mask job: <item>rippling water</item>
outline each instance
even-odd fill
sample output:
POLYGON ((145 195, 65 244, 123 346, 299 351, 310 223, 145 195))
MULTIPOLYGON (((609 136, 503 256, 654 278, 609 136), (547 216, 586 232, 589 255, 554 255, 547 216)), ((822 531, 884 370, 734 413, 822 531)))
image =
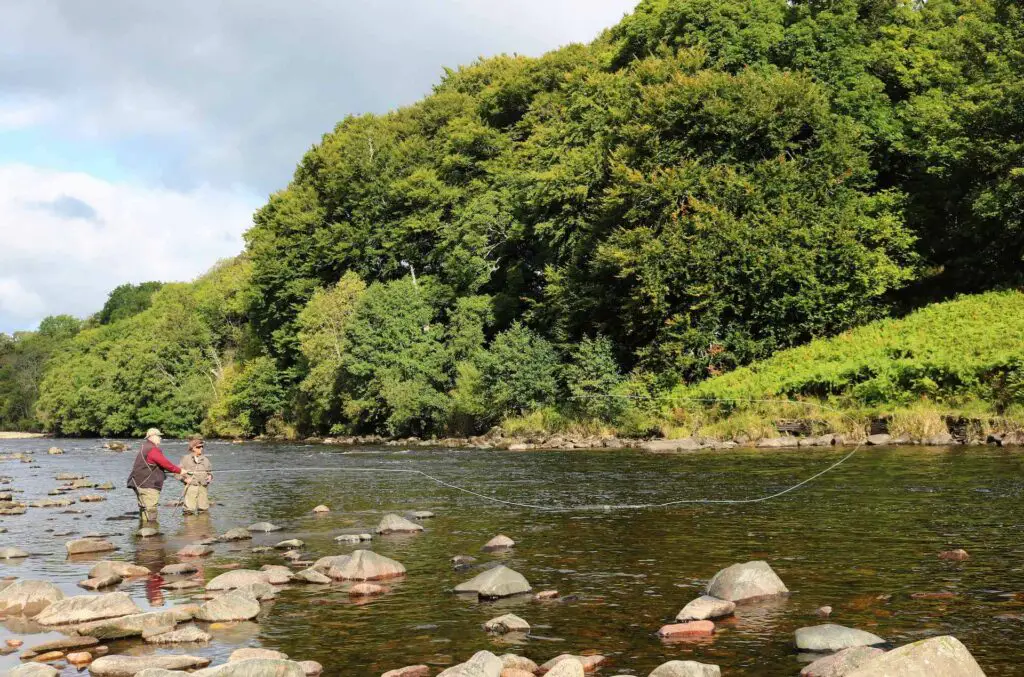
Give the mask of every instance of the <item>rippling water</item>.
MULTIPOLYGON (((332 541, 339 533, 371 529, 385 512, 435 511, 421 535, 376 538, 371 549, 402 562, 410 572, 383 597, 355 604, 340 587, 294 586, 266 605, 257 621, 214 630, 211 644, 161 650, 133 641, 110 643, 113 653, 187 652, 221 659, 240 646, 262 646, 323 663, 327 675, 373 675, 408 664, 450 665, 482 649, 521 653, 540 663, 560 653, 598 652, 610 657, 601 674, 645 674, 665 660, 690 659, 720 664, 725 675, 796 675, 804 663, 792 647, 794 629, 819 622, 813 611, 826 603, 835 608, 831 621, 868 630, 898 645, 933 635, 952 634, 964 641, 990 676, 1018 674, 1023 660, 1024 578, 1021 501, 1024 454, 994 449, 864 449, 839 469, 798 491, 765 504, 692 506, 636 511, 540 511, 493 504, 413 475, 342 471, 346 468, 416 469, 478 492, 518 502, 556 506, 660 502, 686 498, 742 498, 775 492, 834 462, 844 452, 831 450, 705 452, 672 456, 623 451, 521 452, 329 448, 299 445, 210 443, 207 449, 217 470, 256 469, 260 472, 219 475, 210 492, 217 504, 209 517, 185 518, 174 508, 161 507, 163 538, 135 541, 135 521, 109 520, 134 510, 134 495, 122 486, 135 454, 101 451, 99 441, 0 440, 0 453, 35 450, 37 468, 18 462, 0 463, 23 502, 45 497, 59 472, 79 472, 116 485, 105 503, 72 505, 82 514, 33 507, 23 516, 0 517, 0 545, 18 545, 34 555, 23 562, 0 562, 0 576, 48 579, 73 595, 94 560, 67 560, 65 533, 102 532, 119 547, 116 557, 159 569, 186 543, 258 521, 272 521, 285 529, 241 544, 222 544, 202 565, 206 581, 234 562, 249 568, 283 561, 275 554, 253 555, 250 547, 301 538, 311 559, 353 550, 332 541), (724 566, 754 559, 767 559, 794 593, 788 600, 742 608, 709 639, 665 644, 654 636, 724 566), (447 592, 475 573, 451 570, 450 556, 472 554, 483 563, 498 559, 527 576, 536 590, 554 589, 577 598, 558 603, 539 603, 524 598, 481 604, 447 592), (480 624, 507 611, 523 616, 534 629, 529 637, 504 639, 484 634, 480 624), (507 555, 484 555, 479 548, 497 532, 512 536, 518 547, 507 555), (972 553, 968 562, 939 561, 937 552, 959 546, 972 553), (912 599, 913 592, 953 591, 953 599, 912 599), (314 517, 309 511, 320 502, 331 506, 330 514, 314 517), (65 456, 47 456, 51 443, 64 447, 65 456)), ((190 602, 188 592, 163 592, 158 577, 121 585, 146 609, 190 602)), ((0 641, 17 635, 29 646, 55 636, 11 618, 0 626, 0 641)), ((178 498, 181 486, 169 481, 162 500, 178 498)), ((166 443, 169 457, 181 458, 184 444, 166 443)), ((16 655, 0 659, 0 670, 17 663, 16 655)))

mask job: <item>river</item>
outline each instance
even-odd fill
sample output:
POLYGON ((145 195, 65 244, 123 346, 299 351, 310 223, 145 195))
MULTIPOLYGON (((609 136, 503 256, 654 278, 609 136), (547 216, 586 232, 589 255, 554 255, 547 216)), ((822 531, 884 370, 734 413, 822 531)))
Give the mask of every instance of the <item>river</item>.
MULTIPOLYGON (((386 512, 433 511, 422 535, 376 537, 369 547, 406 565, 409 574, 381 597, 356 604, 339 587, 293 586, 265 605, 258 620, 215 630, 210 644, 160 650, 132 640, 109 644, 115 653, 185 652, 222 660, 240 646, 262 646, 325 665, 325 675, 373 675, 421 662, 440 669, 482 650, 521 653, 540 663, 560 653, 598 652, 610 658, 599 673, 644 675, 667 659, 695 660, 721 665, 724 674, 769 677, 798 674, 806 659, 793 650, 793 630, 821 622, 813 613, 822 604, 834 607, 832 622, 868 630, 897 645, 944 633, 963 640, 989 676, 1019 674, 1024 658, 1024 554, 1022 492, 1024 453, 992 448, 866 448, 831 473, 792 493, 765 503, 694 505, 642 510, 536 510, 496 504, 413 475, 344 469, 415 469, 482 494, 517 502, 558 507, 752 497, 778 491, 829 465, 849 450, 734 451, 661 456, 626 450, 527 452, 208 443, 208 452, 217 470, 254 469, 259 472, 220 474, 211 489, 216 504, 210 516, 185 518, 175 508, 161 507, 161 538, 136 540, 132 520, 111 520, 134 509, 134 494, 122 487, 134 454, 103 451, 98 440, 34 440, 0 440, 0 454, 35 450, 37 467, 15 461, 0 464, 22 502, 46 497, 58 472, 78 472, 118 487, 101 503, 74 504, 81 514, 33 507, 23 516, 0 517, 0 543, 32 552, 26 561, 0 561, 0 576, 47 579, 76 595, 92 561, 67 561, 64 541, 92 531, 107 534, 120 550, 112 556, 159 569, 186 543, 265 519, 285 528, 240 544, 219 544, 202 565, 206 581, 234 562, 249 568, 283 561, 277 553, 252 554, 250 548, 299 537, 311 559, 353 550, 332 540, 340 533, 371 530, 386 512), (793 592, 787 600, 741 608, 710 639, 665 643, 653 634, 701 591, 703 585, 719 568, 755 559, 767 560, 793 592), (535 590, 558 589, 567 600, 548 604, 520 598, 484 604, 448 592, 476 572, 453 570, 449 559, 458 554, 474 555, 482 564, 498 559, 528 577, 535 590), (480 624, 509 611, 525 618, 534 629, 528 637, 504 638, 486 635, 480 624), (482 554, 481 545, 500 532, 518 542, 512 553, 482 554), (966 563, 939 560, 939 551, 963 547, 972 555, 966 563), (913 593, 948 592, 951 599, 914 599, 913 593), (323 516, 310 513, 321 502, 332 509, 323 516), (61 456, 46 455, 51 444, 67 451, 61 456)), ((190 601, 189 592, 162 591, 156 577, 121 584, 146 610, 190 601)), ((25 622, 11 619, 0 626, 0 641, 19 636, 30 646, 57 635, 27 633, 25 622)), ((184 453, 184 443, 169 441, 164 447, 174 461, 184 453)), ((169 481, 162 500, 178 498, 181 486, 169 481)), ((0 671, 18 663, 17 654, 0 659, 0 671)))

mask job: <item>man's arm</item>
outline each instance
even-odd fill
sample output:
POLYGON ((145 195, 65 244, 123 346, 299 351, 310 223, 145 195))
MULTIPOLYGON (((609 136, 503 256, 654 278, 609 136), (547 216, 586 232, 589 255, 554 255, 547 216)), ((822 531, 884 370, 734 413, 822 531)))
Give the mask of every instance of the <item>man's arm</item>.
POLYGON ((181 474, 181 469, 172 463, 167 459, 159 448, 155 447, 149 452, 147 461, 157 465, 167 471, 176 474, 181 474))

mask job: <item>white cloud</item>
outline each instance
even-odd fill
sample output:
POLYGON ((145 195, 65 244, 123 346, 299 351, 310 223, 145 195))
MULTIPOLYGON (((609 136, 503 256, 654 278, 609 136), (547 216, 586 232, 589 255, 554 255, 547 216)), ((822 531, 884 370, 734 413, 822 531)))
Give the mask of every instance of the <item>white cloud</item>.
POLYGON ((237 254, 243 247, 241 235, 251 223, 252 212, 263 200, 251 194, 202 187, 186 192, 108 181, 83 173, 62 172, 23 165, 0 165, 0 331, 31 328, 45 315, 65 313, 83 317, 100 309, 109 291, 123 282, 191 280, 209 268, 216 260, 237 254), (84 218, 85 206, 92 210, 90 218, 84 218), (77 207, 68 211, 69 201, 77 207))

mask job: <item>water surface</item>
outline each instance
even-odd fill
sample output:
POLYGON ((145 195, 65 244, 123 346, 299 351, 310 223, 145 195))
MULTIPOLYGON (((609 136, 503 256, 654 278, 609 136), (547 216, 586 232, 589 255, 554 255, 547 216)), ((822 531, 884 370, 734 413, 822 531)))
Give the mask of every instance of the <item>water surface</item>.
MULTIPOLYGON (((744 498, 777 492, 837 460, 844 450, 738 451, 656 456, 633 451, 515 452, 209 443, 215 470, 258 470, 218 475, 211 492, 218 504, 209 517, 185 518, 173 508, 161 508, 161 539, 134 540, 135 521, 114 519, 134 509, 134 495, 123 487, 134 454, 103 451, 96 440, 0 440, 0 454, 34 449, 38 468, 19 462, 0 463, 23 502, 46 497, 58 472, 79 472, 116 485, 103 503, 74 505, 82 514, 33 507, 23 516, 0 517, 0 545, 18 545, 34 554, 25 562, 0 562, 0 576, 48 579, 73 595, 94 560, 68 560, 63 546, 69 534, 104 533, 120 548, 114 557, 160 569, 186 543, 265 519, 286 528, 239 544, 220 544, 202 566, 207 581, 233 562, 251 568, 283 561, 277 553, 252 555, 250 547, 301 538, 310 559, 353 550, 332 540, 340 533, 371 530, 385 512, 434 511, 424 534, 376 538, 370 548, 402 562, 410 572, 384 596, 361 604, 351 601, 341 586, 296 586, 282 591, 256 621, 214 630, 211 644, 159 650, 135 641, 111 643, 111 651, 124 653, 187 652, 222 660, 240 646, 262 646, 323 663, 327 675, 374 675, 404 665, 426 663, 441 668, 481 650, 522 653, 540 663, 560 653, 598 652, 611 658, 600 673, 645 675, 664 660, 689 659, 722 665, 724 675, 795 676, 806 661, 791 648, 794 629, 819 622, 813 612, 826 603, 836 609, 831 621, 872 631, 896 645, 939 634, 954 634, 969 647, 989 676, 1018 674, 1023 659, 1024 579, 1021 497, 1024 455, 1002 449, 869 448, 813 484, 769 502, 737 505, 690 505, 648 510, 567 510, 548 512, 492 503, 412 475, 364 470, 416 469, 477 492, 515 502, 561 507, 662 502, 691 498, 744 498), (742 608, 708 640, 666 643, 654 636, 723 566, 754 559, 767 559, 794 593, 786 600, 742 608), (484 604, 447 592, 476 572, 453 570, 448 559, 457 554, 475 555, 482 564, 499 560, 524 574, 536 589, 558 589, 569 601, 542 604, 526 598, 484 604), (480 628, 484 621, 509 611, 524 617, 534 628, 529 637, 492 637, 480 628), (498 532, 511 536, 518 546, 506 555, 481 554, 480 547, 498 532), (960 546, 972 553, 968 562, 940 561, 937 553, 960 546), (914 599, 912 594, 949 591, 953 599, 914 599), (333 512, 315 517, 310 510, 322 502, 333 512), (44 453, 53 443, 67 450, 62 457, 44 453)), ((188 592, 168 593, 158 576, 121 585, 146 609, 191 602, 188 592)), ((25 633, 39 629, 10 618, 0 629, 0 640, 21 636, 28 646, 57 635, 25 633)), ((179 497, 180 485, 168 482, 163 501, 179 497)), ((165 443, 170 458, 182 456, 184 444, 165 443)), ((18 663, 11 655, 0 659, 0 671, 18 663)))

